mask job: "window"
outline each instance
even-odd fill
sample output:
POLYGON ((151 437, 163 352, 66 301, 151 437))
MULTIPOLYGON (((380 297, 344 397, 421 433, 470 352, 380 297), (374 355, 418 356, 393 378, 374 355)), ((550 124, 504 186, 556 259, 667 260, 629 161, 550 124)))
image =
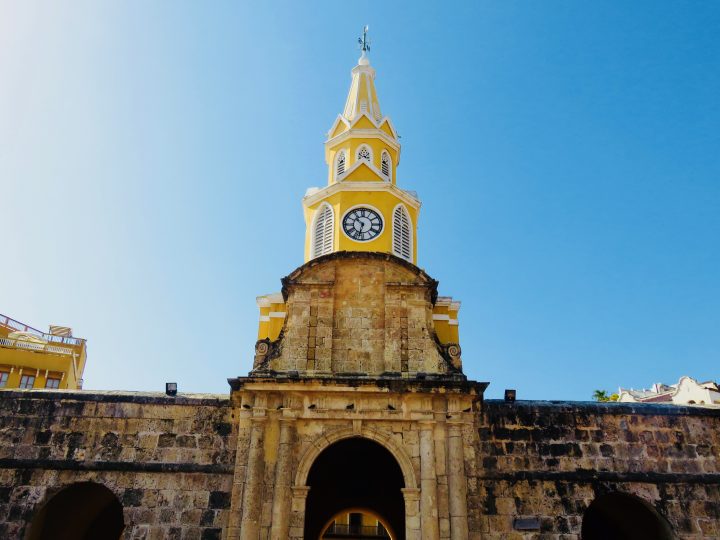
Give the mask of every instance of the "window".
POLYGON ((412 261, 412 243, 410 218, 406 208, 402 205, 398 205, 393 212, 393 253, 398 256, 408 261, 412 261))
POLYGON ((59 388, 60 380, 61 379, 55 378, 47 378, 45 387, 48 388, 55 389, 59 388))
POLYGON ((371 162, 371 154, 369 148, 364 145, 359 148, 357 155, 357 159, 360 160, 364 160, 368 162, 371 162))
POLYGON ((324 202, 316 213, 315 222, 313 227, 312 250, 312 258, 331 253, 333 250, 334 215, 331 206, 324 202))
POLYGON ((346 166, 346 159, 344 151, 339 151, 336 162, 336 175, 339 176, 344 174, 346 166))
POLYGON ((0 388, 4 388, 7 384, 8 376, 9 378, 9 374, 10 373, 2 371, 4 372, 0 372, 0 388))
POLYGON ((30 375, 23 375, 22 374, 19 388, 24 389, 29 389, 33 388, 35 380, 35 377, 30 375))
POLYGON ((391 168, 390 157, 387 152, 383 152, 381 159, 381 168, 382 174, 390 179, 391 173, 391 168))

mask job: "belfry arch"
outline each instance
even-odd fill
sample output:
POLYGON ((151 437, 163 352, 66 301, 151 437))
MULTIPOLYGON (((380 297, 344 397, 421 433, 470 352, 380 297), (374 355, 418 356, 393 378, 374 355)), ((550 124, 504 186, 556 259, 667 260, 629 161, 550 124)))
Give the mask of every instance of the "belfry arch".
POLYGON ((108 488, 100 484, 92 482, 79 482, 67 486, 47 499, 38 509, 31 521, 26 540, 115 540, 119 539, 125 527, 122 506, 116 495, 108 488))

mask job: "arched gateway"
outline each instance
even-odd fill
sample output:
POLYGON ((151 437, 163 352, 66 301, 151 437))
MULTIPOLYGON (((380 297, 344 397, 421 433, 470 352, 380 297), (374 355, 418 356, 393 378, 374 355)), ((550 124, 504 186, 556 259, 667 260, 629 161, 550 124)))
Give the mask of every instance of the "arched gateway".
POLYGON ((26 540, 117 540, 125 528, 122 505, 113 492, 103 485, 91 482, 81 482, 67 486, 49 498, 39 509, 33 518, 26 540))
POLYGON ((331 445, 321 452, 313 464, 308 475, 307 484, 310 489, 307 498, 305 516, 305 539, 318 539, 331 518, 346 510, 365 508, 388 524, 395 540, 405 540, 405 510, 402 490, 405 486, 402 472, 398 463, 387 449, 376 442, 366 438, 355 437, 342 440, 331 445))

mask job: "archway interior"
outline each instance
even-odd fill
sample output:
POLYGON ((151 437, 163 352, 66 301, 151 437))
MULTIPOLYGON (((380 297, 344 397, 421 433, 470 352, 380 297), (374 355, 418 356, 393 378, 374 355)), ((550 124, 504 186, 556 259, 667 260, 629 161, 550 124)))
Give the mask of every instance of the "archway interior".
POLYGON ((317 540, 323 531, 324 526, 337 515, 347 509, 364 508, 370 513, 382 518, 394 533, 397 540, 404 540, 405 532, 404 499, 401 490, 405 486, 401 469, 392 454, 380 444, 368 439, 357 437, 339 441, 325 449, 317 458, 310 469, 307 484, 310 488, 306 504, 305 540, 317 540))
POLYGON ((600 496, 592 502, 584 514, 582 526, 582 540, 673 540, 674 537, 668 522, 649 505, 637 497, 620 493, 611 493, 600 496))
POLYGON ((107 487, 91 482, 84 482, 70 485, 51 497, 32 519, 28 540, 115 540, 119 538, 124 528, 123 509, 118 499, 107 487))
POLYGON ((396 538, 395 534, 391 535, 389 531, 390 527, 384 523, 382 517, 378 516, 366 509, 349 509, 335 516, 324 528, 321 536, 322 540, 329 539, 337 540, 341 539, 350 538, 354 540, 369 539, 375 540, 390 539, 396 538))

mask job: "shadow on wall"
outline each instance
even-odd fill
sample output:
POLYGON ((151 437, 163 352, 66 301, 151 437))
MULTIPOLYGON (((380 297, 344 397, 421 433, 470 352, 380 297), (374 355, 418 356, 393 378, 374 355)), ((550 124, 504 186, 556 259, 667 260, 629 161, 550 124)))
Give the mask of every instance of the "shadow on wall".
POLYGON ((47 500, 32 519, 26 540, 118 540, 124 529, 123 509, 120 502, 112 491, 102 485, 90 482, 81 482, 65 487, 47 500))
POLYGON ((657 511, 644 501, 631 495, 620 493, 611 493, 600 496, 591 503, 584 515, 582 526, 582 540, 675 540, 669 524, 657 511))

